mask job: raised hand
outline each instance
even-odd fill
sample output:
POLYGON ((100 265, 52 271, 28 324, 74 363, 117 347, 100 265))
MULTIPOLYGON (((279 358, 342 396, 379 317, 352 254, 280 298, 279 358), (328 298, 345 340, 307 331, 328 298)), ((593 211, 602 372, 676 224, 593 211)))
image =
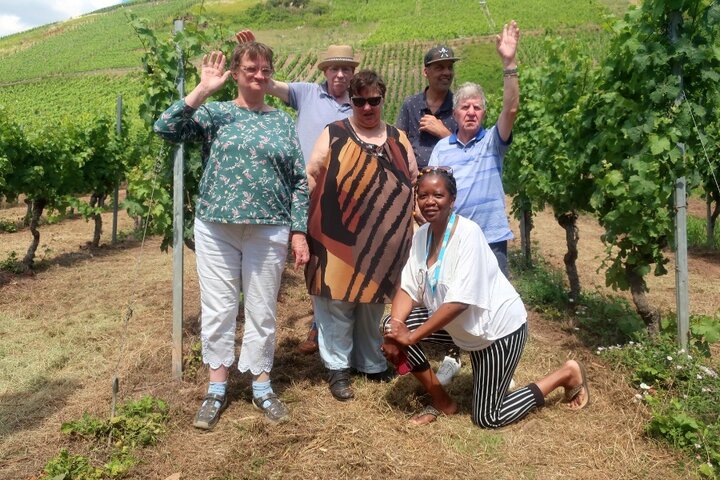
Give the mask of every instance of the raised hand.
POLYGON ((504 67, 515 67, 515 58, 520 35, 520 31, 516 23, 513 19, 509 24, 504 25, 502 32, 498 35, 496 35, 496 49, 503 63, 504 67))
POLYGON ((202 60, 200 84, 206 91, 209 96, 221 89, 231 74, 231 71, 225 69, 226 61, 225 57, 222 52, 217 51, 213 51, 209 54, 204 55, 202 60))
POLYGON ((235 35, 236 39, 239 44, 255 41, 256 39, 253 32, 248 29, 237 32, 235 35))

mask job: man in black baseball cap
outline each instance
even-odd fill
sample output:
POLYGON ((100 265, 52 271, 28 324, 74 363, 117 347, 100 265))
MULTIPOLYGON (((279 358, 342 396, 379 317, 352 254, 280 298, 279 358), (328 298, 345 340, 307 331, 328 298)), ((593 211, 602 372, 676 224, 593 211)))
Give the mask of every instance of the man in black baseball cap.
MULTIPOLYGON (((424 57, 423 75, 428 79, 428 85, 424 91, 406 98, 396 120, 396 127, 405 131, 413 148, 419 169, 427 165, 435 145, 443 138, 450 136, 458 127, 453 115, 453 94, 450 90, 454 76, 454 63, 460 59, 449 46, 438 45, 428 50, 424 57)), ((444 385, 448 384, 460 369, 460 351, 456 348, 450 348, 447 353, 437 372, 438 380, 444 385)), ((419 213, 414 216, 420 224, 425 221, 419 213)))
POLYGON ((428 80, 428 86, 424 91, 405 99, 396 120, 396 127, 405 131, 412 145, 419 167, 426 167, 435 144, 441 139, 448 136, 458 127, 452 115, 453 109, 453 95, 450 89, 454 76, 454 63, 460 59, 449 46, 439 45, 432 48, 425 54, 423 74, 428 80))

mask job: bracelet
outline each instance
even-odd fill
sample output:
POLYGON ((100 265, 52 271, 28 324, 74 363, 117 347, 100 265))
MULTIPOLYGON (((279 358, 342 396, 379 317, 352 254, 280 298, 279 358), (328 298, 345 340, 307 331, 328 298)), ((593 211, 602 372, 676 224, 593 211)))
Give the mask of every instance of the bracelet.
POLYGON ((518 75, 518 68, 516 67, 517 68, 505 69, 503 71, 503 77, 517 77, 518 75))

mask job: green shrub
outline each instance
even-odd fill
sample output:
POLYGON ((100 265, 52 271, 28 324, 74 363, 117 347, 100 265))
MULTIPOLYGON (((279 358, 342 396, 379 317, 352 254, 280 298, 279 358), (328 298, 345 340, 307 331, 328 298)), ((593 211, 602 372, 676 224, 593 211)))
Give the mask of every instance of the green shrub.
POLYGON ((635 339, 646 331, 645 325, 629 302, 623 298, 610 296, 597 292, 582 293, 575 309, 575 316, 577 324, 580 328, 579 335, 583 340, 585 344, 592 347, 623 344, 635 339))
POLYGON ((80 420, 63 423, 60 430, 64 433, 86 437, 92 437, 96 439, 104 439, 111 435, 116 442, 116 446, 121 447, 126 445, 134 448, 156 444, 159 435, 165 431, 168 408, 166 403, 149 396, 146 396, 136 401, 131 401, 119 406, 116 415, 107 421, 85 414, 80 420))
POLYGON ((102 478, 102 470, 94 467, 90 463, 87 457, 79 455, 71 455, 67 449, 61 449, 57 455, 47 462, 44 468, 44 472, 49 479, 54 480, 98 480, 102 478))
POLYGON ((56 480, 93 480, 103 478, 119 478, 125 476, 137 462, 131 451, 135 448, 155 445, 161 434, 165 431, 168 418, 168 408, 165 401, 146 396, 138 400, 126 402, 118 407, 117 414, 110 419, 100 419, 85 413, 80 420, 62 423, 61 429, 63 433, 91 440, 95 448, 104 446, 110 435, 113 441, 109 458, 102 468, 93 466, 88 458, 81 455, 71 455, 67 449, 63 449, 45 465, 44 471, 48 479, 56 480))
POLYGON ((509 266, 512 271, 511 281, 525 303, 544 313, 551 313, 553 317, 559 315, 561 310, 568 304, 568 297, 561 272, 553 269, 535 251, 534 255, 535 265, 531 267, 525 267, 523 258, 519 251, 515 250, 509 252, 509 266))
POLYGON ((19 259, 15 251, 11 251, 8 255, 4 260, 0 261, 0 270, 5 271, 10 273, 19 274, 25 271, 25 268, 22 263, 19 259))
MULTIPOLYGON (((717 407, 720 402, 720 376, 715 369, 701 361, 706 355, 703 350, 714 338, 715 334, 693 333, 687 350, 679 349, 675 342, 674 334, 665 321, 665 331, 656 339, 650 341, 646 338, 639 342, 629 342, 626 346, 598 347, 598 353, 615 365, 629 369, 632 386, 637 387, 636 401, 645 403, 651 411, 651 419, 645 430, 649 435, 663 440, 683 451, 697 463, 699 475, 716 479, 720 473, 720 422, 717 407)), ((706 318, 695 318, 692 323, 696 326, 709 323, 706 318)), ((694 332, 708 331, 696 328, 694 332)))
POLYGON ((18 229, 17 222, 10 220, 4 219, 0 219, 0 231, 8 233, 13 233, 17 232, 18 229))

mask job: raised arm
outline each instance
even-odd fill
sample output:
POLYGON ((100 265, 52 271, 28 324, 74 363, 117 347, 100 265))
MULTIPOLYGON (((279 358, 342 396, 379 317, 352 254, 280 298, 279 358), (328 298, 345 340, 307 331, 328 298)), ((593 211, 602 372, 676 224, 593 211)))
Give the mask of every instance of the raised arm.
POLYGON ((282 100, 284 103, 288 103, 289 99, 289 91, 290 91, 288 83, 272 79, 271 79, 268 85, 267 93, 282 100))
POLYGON ((503 107, 497 122, 498 133, 503 141, 507 141, 510 137, 519 107, 519 85, 517 69, 516 53, 520 35, 520 31, 514 19, 510 24, 506 24, 500 34, 496 36, 496 48, 503 65, 503 107))
POLYGON ((225 69, 226 59, 222 52, 214 51, 203 56, 201 70, 201 78, 198 84, 185 98, 185 102, 189 107, 197 109, 201 105, 211 96, 222 88, 227 80, 231 76, 231 71, 225 69))

